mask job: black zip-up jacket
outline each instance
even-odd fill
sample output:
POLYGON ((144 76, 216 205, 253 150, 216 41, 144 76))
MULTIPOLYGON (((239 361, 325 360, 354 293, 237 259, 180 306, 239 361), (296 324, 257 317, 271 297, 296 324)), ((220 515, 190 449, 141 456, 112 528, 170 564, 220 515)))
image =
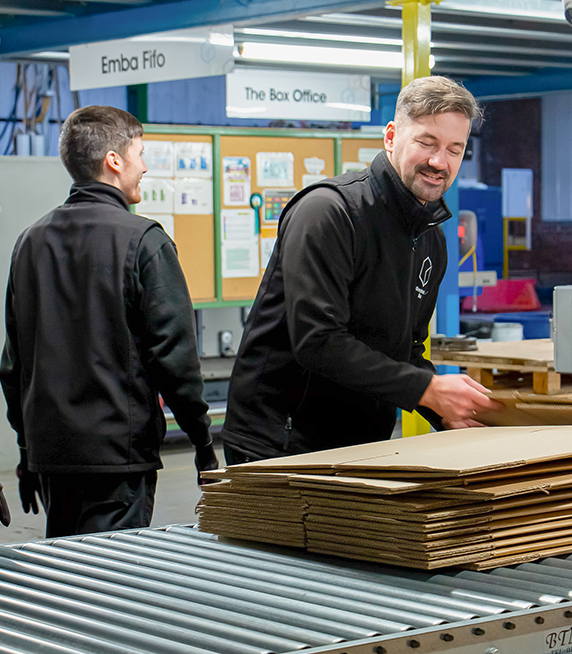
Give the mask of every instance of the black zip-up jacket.
POLYGON ((296 195, 283 212, 275 248, 247 322, 231 380, 223 439, 232 449, 252 460, 363 443, 389 438, 395 424, 397 407, 410 411, 416 408, 436 369, 423 357, 424 343, 447 261, 445 237, 438 224, 451 216, 443 200, 423 205, 404 185, 383 151, 366 171, 350 173, 313 185, 296 195))
POLYGON ((8 417, 22 447, 26 447, 29 469, 38 472, 135 472, 161 468, 159 448, 165 433, 165 419, 157 398, 160 391, 181 426, 197 447, 209 443, 207 405, 201 398, 202 381, 197 353, 192 304, 173 243, 158 223, 130 213, 124 194, 113 186, 94 182, 73 185, 67 201, 23 232, 16 243, 12 257, 6 304, 6 339, 0 370, 0 377, 8 405, 8 417))

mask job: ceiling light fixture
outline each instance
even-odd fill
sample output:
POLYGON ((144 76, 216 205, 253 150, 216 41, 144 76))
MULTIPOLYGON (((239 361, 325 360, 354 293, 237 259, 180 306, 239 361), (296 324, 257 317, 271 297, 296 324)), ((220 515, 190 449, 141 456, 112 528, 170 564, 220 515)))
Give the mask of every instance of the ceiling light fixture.
POLYGON ((27 55, 27 57, 37 59, 62 60, 69 60, 70 58, 69 52, 57 51, 46 51, 34 53, 27 55))
POLYGON ((325 66, 343 66, 361 68, 403 68, 403 56, 401 52, 388 52, 372 50, 287 45, 266 43, 245 42, 238 47, 238 55, 244 60, 289 63, 308 64, 317 64, 325 66))
POLYGON ((319 33, 299 31, 253 28, 242 28, 235 30, 235 34, 244 34, 254 36, 266 36, 278 38, 282 37, 289 38, 315 40, 336 41, 352 43, 360 43, 376 45, 387 45, 399 47, 403 45, 403 39, 395 39, 342 34, 335 34, 319 33))

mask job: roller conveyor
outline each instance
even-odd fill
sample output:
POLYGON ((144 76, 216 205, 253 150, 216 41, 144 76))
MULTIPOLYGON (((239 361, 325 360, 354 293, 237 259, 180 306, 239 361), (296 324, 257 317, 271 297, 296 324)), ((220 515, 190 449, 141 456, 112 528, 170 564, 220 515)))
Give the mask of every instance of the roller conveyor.
POLYGON ((0 652, 27 654, 208 654, 292 654, 302 650, 307 654, 397 654, 414 651, 465 654, 565 654, 572 651, 572 557, 548 559, 485 572, 458 571, 431 573, 311 555, 298 551, 220 539, 189 526, 176 525, 159 529, 144 529, 41 541, 0 547, 0 652))

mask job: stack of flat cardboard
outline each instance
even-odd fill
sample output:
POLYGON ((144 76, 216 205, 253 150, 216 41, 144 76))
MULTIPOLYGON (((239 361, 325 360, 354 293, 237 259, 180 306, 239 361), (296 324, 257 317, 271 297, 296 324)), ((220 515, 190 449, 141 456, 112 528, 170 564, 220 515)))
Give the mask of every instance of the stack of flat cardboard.
POLYGON ((217 534, 303 546, 310 551, 426 569, 456 565, 478 569, 507 565, 572 551, 572 426, 500 427, 457 430, 233 466, 213 474, 228 481, 207 487, 200 511, 199 528, 217 534), (270 540, 270 527, 274 525, 276 538, 270 540), (295 493, 300 495, 277 495, 277 491, 295 493), (289 509, 284 502, 287 496, 293 503, 289 509), (292 538, 294 523, 300 530, 292 538), (226 496, 218 504, 212 498, 226 496))
POLYGON ((197 508, 199 515, 199 528, 203 531, 232 537, 297 547, 305 547, 306 543, 304 521, 306 506, 299 489, 290 487, 287 474, 246 474, 234 479, 230 478, 204 487, 202 498, 197 508))

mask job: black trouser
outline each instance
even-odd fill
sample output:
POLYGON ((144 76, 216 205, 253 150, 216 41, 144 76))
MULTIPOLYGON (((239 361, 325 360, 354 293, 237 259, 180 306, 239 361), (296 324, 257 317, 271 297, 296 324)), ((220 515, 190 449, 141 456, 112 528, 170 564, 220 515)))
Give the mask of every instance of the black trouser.
POLYGON ((152 517, 157 479, 157 470, 147 472, 123 473, 40 474, 42 502, 47 516, 46 533, 47 538, 134 528, 149 526, 152 517))

